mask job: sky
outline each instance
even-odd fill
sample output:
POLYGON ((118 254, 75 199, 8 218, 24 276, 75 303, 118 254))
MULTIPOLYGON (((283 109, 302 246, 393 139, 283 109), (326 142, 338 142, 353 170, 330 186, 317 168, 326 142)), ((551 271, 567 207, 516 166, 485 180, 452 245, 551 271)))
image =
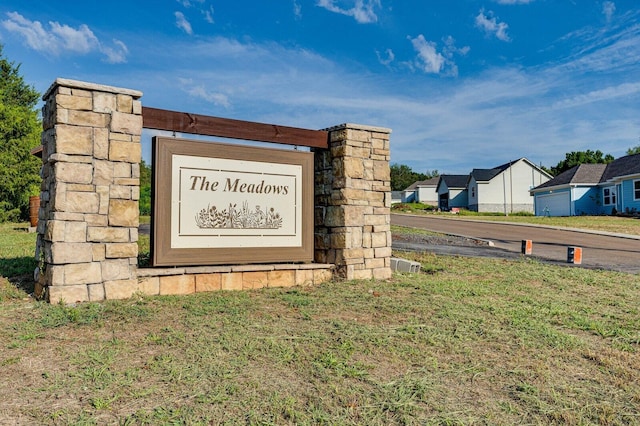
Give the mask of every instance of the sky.
MULTIPOLYGON (((25 81, 43 94, 58 77, 140 90, 144 106, 243 120, 320 130, 346 122, 391 128, 391 162, 410 166, 415 171, 465 175, 475 168, 492 168, 524 156, 535 164, 553 167, 570 151, 600 150, 617 158, 640 143, 640 3, 636 0, 593 1, 589 0, 323 0, 111 0, 107 2, 80 0, 0 0, 0 39, 5 57, 19 65, 25 81)), ((142 153, 150 161, 148 145, 142 153)))

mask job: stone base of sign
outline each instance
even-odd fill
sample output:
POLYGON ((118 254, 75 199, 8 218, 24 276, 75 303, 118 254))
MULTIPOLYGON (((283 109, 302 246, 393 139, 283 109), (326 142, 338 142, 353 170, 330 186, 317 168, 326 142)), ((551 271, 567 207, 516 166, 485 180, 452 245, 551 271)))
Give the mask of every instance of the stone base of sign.
POLYGON ((387 279, 391 277, 391 244, 390 215, 391 199, 390 168, 390 129, 356 124, 343 124, 329 129, 329 150, 315 150, 315 261, 336 264, 336 276, 345 279, 387 279))
POLYGON ((125 299, 137 294, 152 296, 157 295, 183 295, 203 292, 245 290, 268 288, 318 285, 330 281, 333 277, 334 265, 324 264, 302 264, 296 265, 275 264, 271 265, 250 265, 167 268, 138 268, 136 280, 118 280, 97 284, 83 285, 51 286, 47 288, 47 299, 54 304, 60 301, 65 303, 125 299))

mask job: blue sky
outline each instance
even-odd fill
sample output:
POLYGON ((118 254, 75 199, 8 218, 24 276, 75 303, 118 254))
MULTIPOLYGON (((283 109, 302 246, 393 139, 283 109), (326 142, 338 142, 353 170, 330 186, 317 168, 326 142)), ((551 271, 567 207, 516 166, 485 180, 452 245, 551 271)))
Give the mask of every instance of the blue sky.
POLYGON ((59 77, 142 90, 144 106, 313 129, 320 129, 347 122, 391 128, 392 162, 410 165, 415 171, 466 174, 474 168, 490 168, 521 157, 552 167, 570 151, 598 149, 618 157, 640 143, 640 5, 637 0, 613 1, 567 0, 236 0, 78 1, 2 0, 0 7, 0 39, 6 57, 20 64, 24 79, 42 93, 59 77))

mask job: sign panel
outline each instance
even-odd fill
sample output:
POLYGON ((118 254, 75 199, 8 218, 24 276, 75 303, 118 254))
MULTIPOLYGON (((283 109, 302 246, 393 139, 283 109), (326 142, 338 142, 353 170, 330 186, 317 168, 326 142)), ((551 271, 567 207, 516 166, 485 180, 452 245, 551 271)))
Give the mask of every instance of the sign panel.
POLYGON ((313 254, 312 238, 313 216, 313 153, 155 137, 154 142, 154 214, 152 250, 154 265, 187 265, 311 261, 313 254))

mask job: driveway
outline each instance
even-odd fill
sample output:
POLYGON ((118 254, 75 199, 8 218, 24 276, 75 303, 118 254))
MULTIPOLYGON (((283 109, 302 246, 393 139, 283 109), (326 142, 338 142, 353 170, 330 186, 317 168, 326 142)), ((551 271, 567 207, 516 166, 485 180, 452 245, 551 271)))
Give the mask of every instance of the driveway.
POLYGON ((582 247, 582 267, 607 269, 630 273, 640 273, 640 237, 547 227, 449 218, 438 216, 393 215, 390 220, 393 225, 406 226, 430 230, 441 233, 491 241, 498 250, 495 257, 500 257, 499 252, 505 250, 514 253, 520 253, 523 240, 533 240, 533 256, 554 262, 567 263, 567 250, 569 246, 582 247))

